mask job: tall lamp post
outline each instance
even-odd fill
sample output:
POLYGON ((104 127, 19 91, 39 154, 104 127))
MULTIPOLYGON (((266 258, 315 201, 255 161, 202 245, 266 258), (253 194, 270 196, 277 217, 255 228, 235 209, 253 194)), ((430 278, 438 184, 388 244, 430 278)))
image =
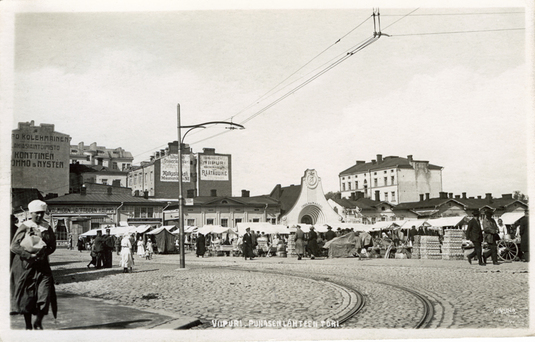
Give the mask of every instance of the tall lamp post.
POLYGON ((229 129, 244 129, 244 126, 232 122, 222 121, 212 121, 194 125, 185 126, 181 126, 180 115, 180 104, 177 104, 177 123, 178 145, 178 189, 179 195, 178 199, 179 205, 179 238, 180 260, 180 268, 185 268, 184 232, 183 197, 182 190, 183 186, 182 171, 182 146, 184 138, 191 130, 199 128, 204 128, 208 125, 224 124, 230 126, 229 129), (190 128, 182 137, 181 133, 181 128, 190 128))

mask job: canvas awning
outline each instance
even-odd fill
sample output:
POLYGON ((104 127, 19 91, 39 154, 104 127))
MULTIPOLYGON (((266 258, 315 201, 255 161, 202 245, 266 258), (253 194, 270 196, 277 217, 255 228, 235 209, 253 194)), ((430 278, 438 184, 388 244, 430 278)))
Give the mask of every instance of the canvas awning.
POLYGON ((360 223, 327 223, 317 229, 320 232, 327 232, 327 226, 331 227, 333 231, 337 231, 338 228, 345 229, 349 229, 353 228, 354 231, 363 231, 367 232, 371 230, 373 225, 369 225, 360 223))
POLYGON ((258 231, 263 232, 266 234, 289 234, 289 229, 284 225, 277 225, 266 222, 247 222, 245 223, 241 222, 237 224, 237 230, 240 236, 245 234, 246 228, 249 227, 253 231, 258 231))
POLYGON ((174 225, 170 226, 162 226, 146 233, 146 234, 151 235, 156 235, 165 229, 166 229, 169 233, 171 229, 175 227, 174 225))
POLYGON ((502 219, 503 223, 507 225, 511 225, 524 216, 525 216, 524 212, 507 212, 509 213, 504 213, 501 217, 500 215, 500 219, 502 219))
POLYGON ((431 219, 427 220, 427 223, 432 227, 441 227, 456 226, 463 221, 466 216, 454 216, 452 217, 444 217, 435 219, 431 219))
POLYGON ((203 234, 203 235, 211 233, 219 234, 223 234, 227 233, 232 234, 238 234, 232 229, 227 227, 223 227, 218 225, 207 225, 197 229, 197 233, 203 234))
POLYGON ((371 230, 375 230, 375 231, 379 230, 388 229, 398 228, 402 226, 406 221, 404 220, 402 221, 383 221, 377 222, 374 224, 372 226, 371 230))
POLYGON ((411 226, 415 226, 415 228, 418 228, 422 226, 426 227, 431 225, 427 222, 429 220, 425 219, 423 220, 409 220, 404 223, 401 227, 403 229, 409 229, 413 227, 411 226))

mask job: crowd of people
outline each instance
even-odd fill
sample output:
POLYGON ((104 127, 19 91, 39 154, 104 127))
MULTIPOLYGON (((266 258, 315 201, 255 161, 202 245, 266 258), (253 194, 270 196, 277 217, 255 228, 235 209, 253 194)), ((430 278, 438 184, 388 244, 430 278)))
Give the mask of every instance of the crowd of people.
MULTIPOLYGON (((57 317, 57 300, 49 257, 56 249, 56 239, 53 229, 44 218, 47 208, 47 203, 36 199, 27 205, 31 218, 17 226, 17 219, 12 215, 11 229, 10 314, 23 314, 27 330, 42 329, 43 317, 50 311, 57 317)), ((197 257, 203 257, 210 245, 229 245, 236 246, 236 251, 247 260, 252 260, 257 257, 278 255, 285 256, 290 242, 294 245, 298 261, 308 257, 312 259, 326 254, 325 244, 338 237, 346 237, 355 238, 355 256, 360 257, 360 251, 372 251, 377 240, 390 240, 392 245, 411 245, 416 235, 436 234, 440 236, 440 231, 419 229, 413 226, 406 235, 401 229, 384 232, 356 232, 351 229, 338 228, 336 232, 329 226, 325 233, 317 233, 312 225, 306 233, 298 225, 294 231, 288 235, 278 234, 267 234, 247 228, 245 233, 242 237, 226 235, 198 234, 195 239, 196 253, 197 257)), ((479 265, 485 265, 489 256, 494 264, 498 264, 497 252, 497 243, 501 239, 514 237, 519 242, 520 259, 525 262, 529 261, 529 214, 527 210, 524 216, 508 228, 500 219, 496 223, 491 210, 486 210, 481 218, 479 210, 475 210, 465 232, 466 238, 472 242, 474 249, 468 256, 468 262, 477 259, 479 265)), ((114 250, 120 257, 120 264, 125 273, 131 272, 134 265, 134 254, 150 260, 154 252, 154 242, 147 235, 139 237, 137 242, 135 234, 128 233, 116 238, 107 228, 104 235, 99 229, 95 238, 87 241, 81 237, 77 243, 77 247, 80 253, 89 246, 91 259, 87 267, 93 266, 98 269, 112 267, 114 250)), ((72 236, 68 248, 73 249, 72 236)))

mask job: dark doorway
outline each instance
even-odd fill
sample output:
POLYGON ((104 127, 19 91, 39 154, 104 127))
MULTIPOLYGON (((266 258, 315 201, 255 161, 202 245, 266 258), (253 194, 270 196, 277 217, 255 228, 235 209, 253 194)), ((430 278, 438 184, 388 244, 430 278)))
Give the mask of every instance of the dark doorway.
POLYGON ((314 224, 312 219, 309 215, 305 215, 301 218, 301 222, 299 223, 308 224, 310 225, 314 224))

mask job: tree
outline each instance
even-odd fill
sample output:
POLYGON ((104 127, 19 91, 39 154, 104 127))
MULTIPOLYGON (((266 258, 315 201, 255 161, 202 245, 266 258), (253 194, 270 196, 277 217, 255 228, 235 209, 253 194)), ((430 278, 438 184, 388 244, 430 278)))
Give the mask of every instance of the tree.
POLYGON ((340 198, 341 194, 341 192, 339 191, 333 192, 331 191, 325 194, 326 201, 327 200, 336 198, 340 198))
POLYGON ((513 194, 513 199, 519 200, 522 201, 528 201, 528 196, 524 194, 520 191, 514 191, 513 194))

